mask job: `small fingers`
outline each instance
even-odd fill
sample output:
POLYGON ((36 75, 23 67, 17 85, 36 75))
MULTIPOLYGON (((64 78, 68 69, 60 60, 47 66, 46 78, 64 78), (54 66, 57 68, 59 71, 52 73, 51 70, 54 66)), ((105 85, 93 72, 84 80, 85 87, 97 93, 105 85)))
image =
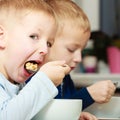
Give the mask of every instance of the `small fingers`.
POLYGON ((118 83, 113 83, 110 79, 109 81, 109 85, 108 94, 108 98, 111 98, 114 94, 118 83))
POLYGON ((111 96, 113 96, 117 87, 118 83, 112 83, 111 88, 109 92, 110 92, 111 96))
POLYGON ((98 120, 97 117, 93 116, 93 120, 98 120))
POLYGON ((97 117, 92 114, 87 112, 86 112, 81 112, 81 114, 79 120, 99 120, 96 118, 97 117))
POLYGON ((65 74, 68 74, 69 73, 71 69, 70 68, 67 64, 63 64, 62 66, 63 66, 65 70, 65 74))
POLYGON ((109 94, 106 98, 105 102, 109 102, 112 96, 112 95, 109 94))

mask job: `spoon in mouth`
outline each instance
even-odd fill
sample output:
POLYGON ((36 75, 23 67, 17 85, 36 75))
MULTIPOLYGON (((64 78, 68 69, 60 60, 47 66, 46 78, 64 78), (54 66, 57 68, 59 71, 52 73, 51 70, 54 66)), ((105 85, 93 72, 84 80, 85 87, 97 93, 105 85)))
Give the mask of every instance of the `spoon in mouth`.
POLYGON ((37 63, 38 62, 33 61, 30 61, 26 62, 24 67, 28 73, 32 74, 38 71, 39 67, 37 63))

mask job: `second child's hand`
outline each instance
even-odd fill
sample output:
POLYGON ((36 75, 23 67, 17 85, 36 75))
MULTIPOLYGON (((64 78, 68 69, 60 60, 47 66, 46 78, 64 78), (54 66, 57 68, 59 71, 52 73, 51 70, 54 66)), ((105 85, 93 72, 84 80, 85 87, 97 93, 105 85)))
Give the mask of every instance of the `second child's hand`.
POLYGON ((114 93, 116 89, 117 84, 117 82, 115 86, 115 82, 114 84, 111 80, 102 80, 104 81, 99 81, 92 85, 87 87, 88 91, 94 100, 95 102, 100 103, 105 103, 109 101, 114 94, 114 93))

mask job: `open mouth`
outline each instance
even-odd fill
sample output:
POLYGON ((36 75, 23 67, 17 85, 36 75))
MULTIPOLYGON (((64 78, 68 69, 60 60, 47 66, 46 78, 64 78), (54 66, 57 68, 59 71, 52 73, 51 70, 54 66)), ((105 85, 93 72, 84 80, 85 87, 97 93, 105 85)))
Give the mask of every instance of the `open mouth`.
POLYGON ((27 61, 24 66, 25 70, 30 74, 33 74, 38 71, 39 67, 38 63, 35 61, 27 61))

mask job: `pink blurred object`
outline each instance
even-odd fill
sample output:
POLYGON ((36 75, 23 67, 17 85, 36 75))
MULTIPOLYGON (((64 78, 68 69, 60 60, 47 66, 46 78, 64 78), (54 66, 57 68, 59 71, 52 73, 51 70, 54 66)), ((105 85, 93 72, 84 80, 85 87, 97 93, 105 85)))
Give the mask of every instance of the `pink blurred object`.
POLYGON ((110 68, 110 72, 113 73, 120 73, 120 49, 116 47, 108 47, 107 49, 108 63, 110 68))

